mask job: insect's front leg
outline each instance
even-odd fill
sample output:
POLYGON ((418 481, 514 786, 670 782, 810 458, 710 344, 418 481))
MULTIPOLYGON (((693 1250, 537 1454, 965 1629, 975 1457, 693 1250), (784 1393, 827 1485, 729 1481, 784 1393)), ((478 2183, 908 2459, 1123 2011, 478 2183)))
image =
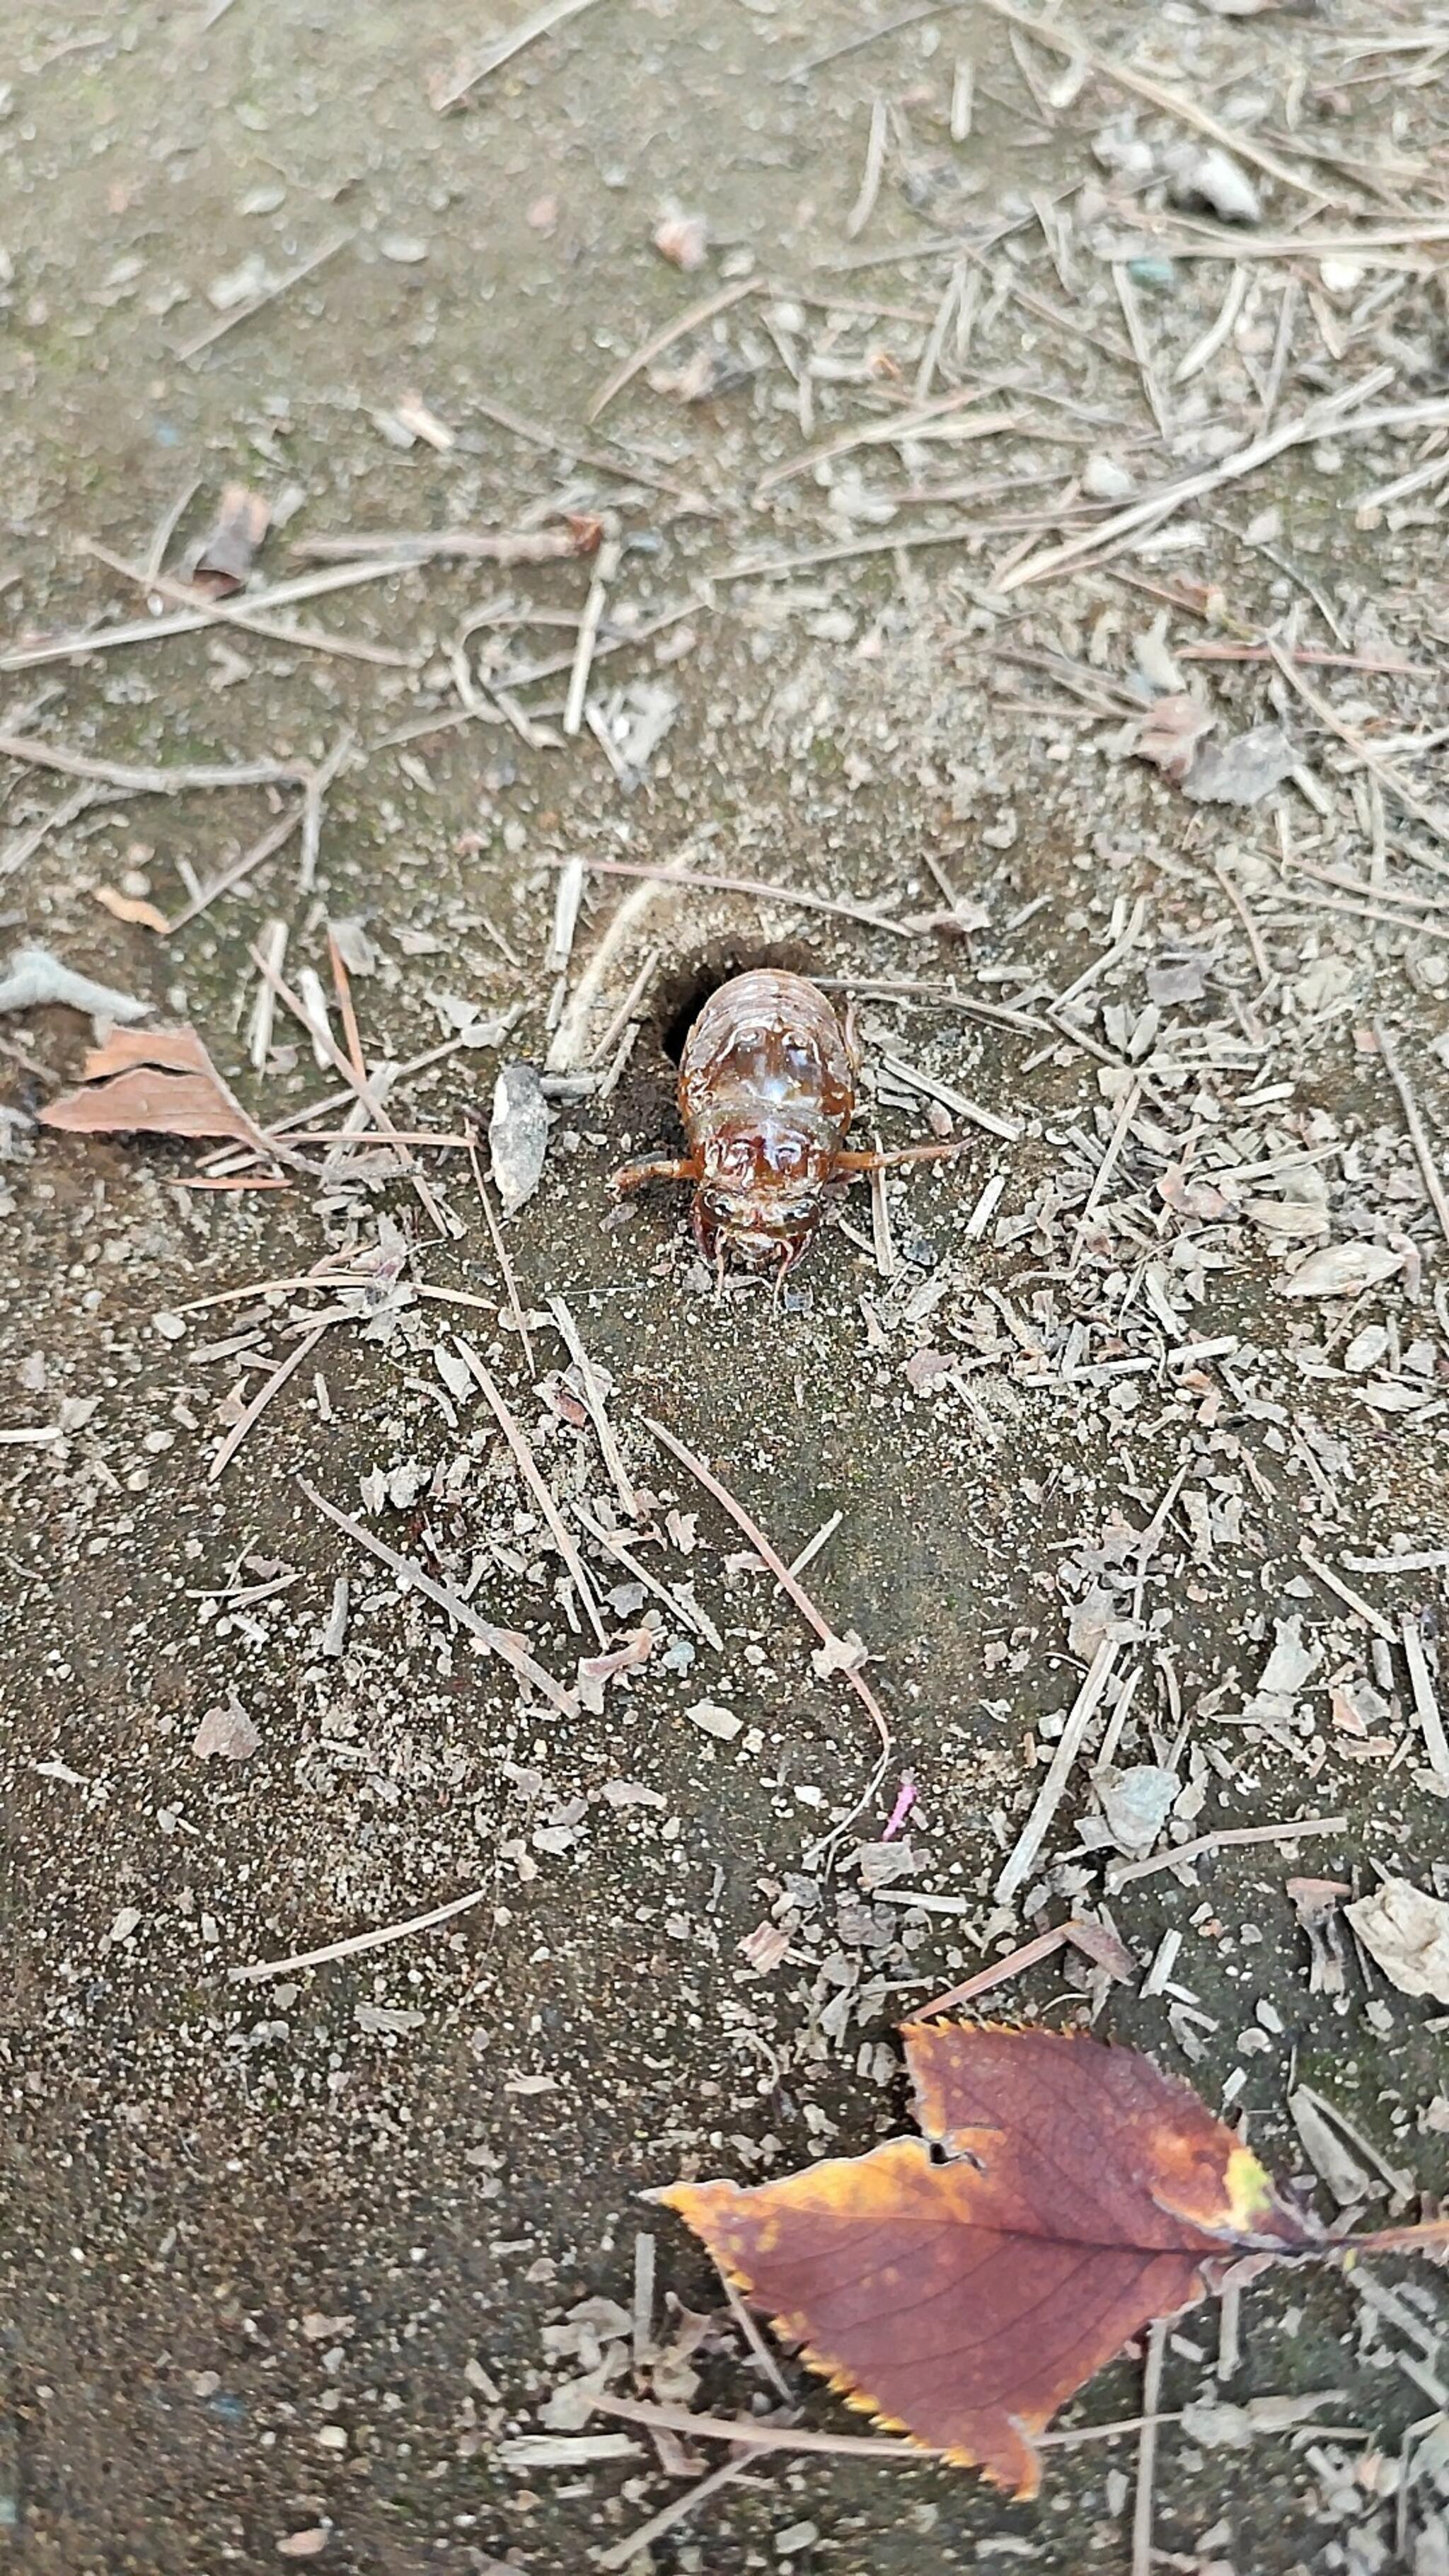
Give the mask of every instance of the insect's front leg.
POLYGON ((611 1187, 622 1197, 653 1181, 680 1181, 697 1182, 702 1177, 697 1157, 690 1156, 624 1167, 612 1174, 611 1187))

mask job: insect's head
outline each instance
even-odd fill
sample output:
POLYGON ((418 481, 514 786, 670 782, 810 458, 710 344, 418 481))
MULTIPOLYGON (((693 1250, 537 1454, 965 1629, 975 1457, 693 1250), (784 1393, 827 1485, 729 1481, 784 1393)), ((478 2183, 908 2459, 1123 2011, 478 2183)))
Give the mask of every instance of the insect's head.
POLYGON ((815 1137, 777 1122, 718 1130, 705 1146, 698 1200, 702 1233, 725 1242, 731 1254, 747 1268, 767 1268, 793 1256, 820 1221, 829 1158, 815 1137))

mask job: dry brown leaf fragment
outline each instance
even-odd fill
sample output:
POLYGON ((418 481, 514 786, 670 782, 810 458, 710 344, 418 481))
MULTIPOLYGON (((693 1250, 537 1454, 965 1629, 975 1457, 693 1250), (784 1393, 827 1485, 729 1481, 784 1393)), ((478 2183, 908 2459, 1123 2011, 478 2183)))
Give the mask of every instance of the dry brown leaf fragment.
POLYGON ((1296 2252, 1317 2243, 1318 2231, 1279 2200, 1259 2162, 1188 2088, 1133 2051, 1044 2030, 917 2022, 903 2032, 921 2136, 896 2138, 856 2159, 836 2158, 749 2190, 727 2182, 676 2185, 659 2196, 700 2233, 716 2260, 851 2404, 1024 2498, 1037 2490, 1041 2462, 1031 2436, 1150 2319, 1173 2315, 1205 2293, 1208 2265, 1235 2252, 1296 2252))
POLYGON ((194 1028, 184 1027, 153 1032, 118 1030, 84 1059, 83 1086, 40 1111, 39 1123, 76 1132, 102 1134, 142 1132, 191 1137, 214 1137, 265 1145, 261 1131, 229 1093, 194 1028))
POLYGON ((1182 785, 1193 763, 1199 741, 1212 728, 1216 720, 1211 710, 1189 692, 1183 691, 1161 696, 1136 724, 1127 747, 1140 758, 1160 768, 1173 784, 1182 785))
POLYGON ((215 524, 198 549, 190 573, 192 586, 214 598, 226 598, 245 588, 270 524, 270 509, 263 497, 238 482, 225 485, 215 524))

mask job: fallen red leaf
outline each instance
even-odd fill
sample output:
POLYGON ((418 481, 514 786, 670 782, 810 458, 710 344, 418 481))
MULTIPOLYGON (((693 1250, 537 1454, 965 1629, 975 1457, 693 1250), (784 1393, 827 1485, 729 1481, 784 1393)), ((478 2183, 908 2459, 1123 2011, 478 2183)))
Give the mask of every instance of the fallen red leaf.
POLYGON ((39 1121, 49 1126, 88 1133, 151 1132, 177 1136, 226 1138, 265 1147, 266 1141, 255 1123, 231 1096, 194 1029, 187 1026, 167 1031, 116 1030, 84 1059, 84 1086, 40 1110, 39 1121))
POLYGON ((1040 2030, 917 2023, 903 2030, 921 2136, 897 2138, 856 2159, 834 2159, 748 2190, 727 2181, 677 2185, 659 2195, 701 2235, 723 2269, 851 2404, 1024 2498, 1037 2492, 1041 2468, 1032 2435, 1149 2320, 1174 2314, 1203 2296, 1214 2258, 1307 2250, 1319 2231, 1279 2201, 1264 2168, 1188 2087, 1131 2050, 1040 2030))

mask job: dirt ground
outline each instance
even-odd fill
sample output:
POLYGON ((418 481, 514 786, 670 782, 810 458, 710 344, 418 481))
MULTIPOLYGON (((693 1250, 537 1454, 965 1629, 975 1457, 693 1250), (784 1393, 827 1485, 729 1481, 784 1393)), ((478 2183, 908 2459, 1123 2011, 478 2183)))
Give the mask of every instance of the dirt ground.
MULTIPOLYGON (((634 2544, 725 2452, 593 2412, 568 2386, 739 2416, 777 2402, 699 2244, 642 2194, 683 2174, 756 2180, 903 2128, 902 2013, 1072 1916, 1116 1932, 1130 1975, 1060 1948, 979 2007, 1128 2041, 1195 2086, 1324 2219, 1377 2224, 1449 2190, 1444 1992, 1403 1993, 1334 1909, 1394 1873, 1449 1896, 1442 1734, 1449 1350, 1449 820, 1443 770, 1449 471, 1449 21, 1414 7, 1083 6, 1054 48, 985 4, 872 16, 788 0, 595 0, 489 71, 501 11, 339 0, 10 0, 0 38, 0 956, 33 945, 198 1033, 254 1120, 312 1112, 290 1164, 166 1135, 62 1134, 34 1122, 80 1075, 88 1020, 65 1007, 0 1012, 5 1900, 0 2553, 39 2576, 210 2576, 300 2560, 359 2576, 431 2570, 905 2576, 1028 2565, 1048 2576, 1449 2576, 1446 2301, 1422 2262, 1281 2272, 1172 2326, 1147 2532, 1137 2435, 1070 2439, 1142 2411, 1140 2348, 1064 2412, 1039 2503, 1015 2505, 963 2470, 772 2453, 634 2544), (777 1300, 743 1277, 716 1296, 675 1189, 614 1201, 618 1164, 679 1147, 671 1056, 710 986, 761 959, 809 971, 854 1005, 864 1060, 859 1140, 961 1139, 960 1155, 845 1197, 777 1300), (505 1060, 553 1070, 543 1179, 503 1230, 513 1303, 464 1143, 505 1060), (331 1141, 366 1112, 283 998, 256 1035, 259 941, 313 1014, 333 1003, 332 926, 375 1099, 419 1148, 331 1141), (794 1606, 651 1421, 699 1456, 791 1562, 836 1632, 866 1641, 891 1757, 794 1606), (241 612, 167 624, 229 482, 262 494, 273 521, 241 612), (1111 1679, 1034 1865, 994 1892, 1103 1641, 1111 1679), (601 519, 601 550, 542 563, 344 546, 339 586, 323 540, 552 534, 601 519), (579 1585, 462 1346, 490 1373, 585 1565, 604 1640, 649 1661, 604 1677, 579 1585), (365 1548, 367 1537, 527 1644, 552 1699, 365 1548), (259 1981, 236 1974, 473 1898, 454 1920, 259 1981), (290 763, 273 784, 148 792, 134 768, 290 763), (561 1299, 607 1391, 611 1469, 551 1300, 561 1299), (339 751, 306 828, 215 891, 339 751), (564 859, 588 862, 576 925, 554 913, 564 859), (1287 1881, 1329 1881, 1311 1945, 1287 1881), (157 632, 83 651, 62 639, 151 618, 157 632)), ((863 2429, 785 2357, 807 2426, 863 2429)))

